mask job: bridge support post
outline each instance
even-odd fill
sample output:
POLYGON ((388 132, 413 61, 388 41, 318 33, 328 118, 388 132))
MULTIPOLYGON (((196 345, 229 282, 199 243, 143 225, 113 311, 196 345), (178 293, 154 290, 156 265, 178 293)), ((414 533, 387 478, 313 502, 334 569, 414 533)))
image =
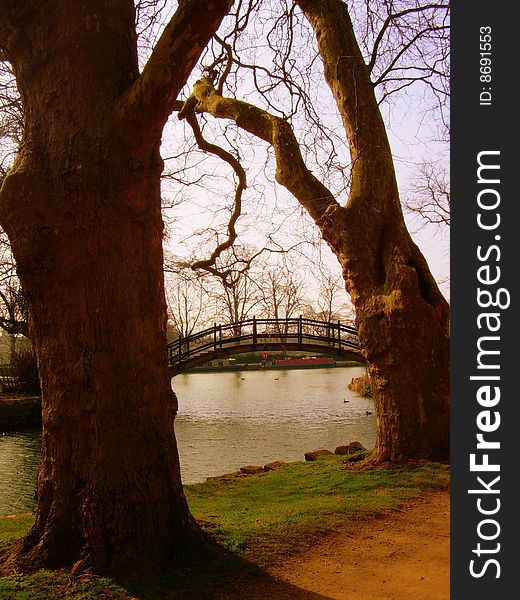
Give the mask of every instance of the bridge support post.
POLYGON ((217 347, 217 325, 218 324, 214 323, 213 334, 213 344, 214 352, 216 355, 217 347))
POLYGON ((341 325, 339 319, 338 322, 338 348, 341 349, 341 325))
POLYGON ((298 321, 298 345, 300 349, 301 349, 303 342, 303 326, 302 319, 303 319, 302 315, 300 315, 298 321))
POLYGON ((257 343, 257 329, 256 316, 253 316, 253 348, 256 349, 257 343))

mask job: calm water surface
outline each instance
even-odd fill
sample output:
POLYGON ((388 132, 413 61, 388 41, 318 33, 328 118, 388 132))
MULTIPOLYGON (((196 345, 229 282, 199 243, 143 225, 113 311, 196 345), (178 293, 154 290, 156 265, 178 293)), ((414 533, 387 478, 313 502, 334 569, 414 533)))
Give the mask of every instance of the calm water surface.
POLYGON ((30 512, 34 506, 34 490, 40 450, 41 436, 39 430, 14 433, 0 434, 0 515, 30 512))
MULTIPOLYGON (((183 374, 174 378, 171 383, 179 398, 179 413, 175 423, 184 484, 204 481, 206 477, 237 470, 242 466, 253 464, 260 465, 277 460, 303 460, 304 452, 321 448, 333 450, 338 446, 357 440, 370 449, 375 445, 375 416, 365 414, 374 410, 372 400, 361 397, 346 389, 350 379, 364 374, 364 367, 306 370, 281 370, 183 374)), ((39 431, 0 435, 0 515, 31 511, 34 506, 34 487, 40 442, 39 431)))

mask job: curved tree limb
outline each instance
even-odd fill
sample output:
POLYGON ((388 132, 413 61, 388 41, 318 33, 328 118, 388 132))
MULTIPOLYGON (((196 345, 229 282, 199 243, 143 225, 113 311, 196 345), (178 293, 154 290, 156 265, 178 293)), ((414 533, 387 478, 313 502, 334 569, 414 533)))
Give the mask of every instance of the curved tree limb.
POLYGON ((195 83, 192 94, 198 101, 195 111, 208 113, 215 117, 233 120, 241 128, 272 145, 276 158, 276 180, 293 194, 317 224, 327 240, 326 232, 343 209, 337 201, 331 191, 318 180, 305 165, 299 146, 291 126, 284 119, 274 116, 255 106, 242 101, 221 96, 214 87, 210 78, 203 78, 195 83))
POLYGON ((131 107, 144 117, 152 119, 162 128, 174 108, 174 103, 180 91, 186 82, 201 53, 219 26, 223 18, 232 6, 234 0, 214 0, 208 3, 204 0, 185 0, 179 3, 179 7, 166 27, 141 74, 128 92, 131 107))
POLYGON ((235 192, 234 205, 228 224, 228 235, 227 239, 218 245, 208 259, 197 261, 191 265, 192 270, 204 269, 214 274, 218 274, 218 272, 214 267, 216 260, 224 251, 232 246, 237 237, 235 225, 241 214, 242 206, 242 194, 247 185, 245 172, 241 164, 232 154, 221 147, 211 143, 204 139, 194 111, 194 106, 197 102, 193 96, 188 99, 179 113, 179 119, 185 119, 192 129, 199 148, 204 151, 213 154, 228 163, 233 169, 238 178, 238 184, 235 192))

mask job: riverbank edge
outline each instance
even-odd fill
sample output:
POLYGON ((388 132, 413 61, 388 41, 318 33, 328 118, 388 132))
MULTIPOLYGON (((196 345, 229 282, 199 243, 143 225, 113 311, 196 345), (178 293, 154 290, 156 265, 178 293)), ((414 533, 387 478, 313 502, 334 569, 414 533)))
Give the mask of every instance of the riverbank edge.
POLYGON ((220 366, 199 366, 185 371, 186 374, 203 373, 233 372, 242 371, 260 371, 297 370, 341 368, 355 368, 359 367, 364 368, 365 364, 354 361, 337 361, 334 363, 301 365, 303 364, 289 365, 262 365, 258 363, 252 364, 243 364, 220 366))
POLYGON ((41 425, 41 396, 35 395, 0 393, 0 433, 22 430, 33 428, 41 425))

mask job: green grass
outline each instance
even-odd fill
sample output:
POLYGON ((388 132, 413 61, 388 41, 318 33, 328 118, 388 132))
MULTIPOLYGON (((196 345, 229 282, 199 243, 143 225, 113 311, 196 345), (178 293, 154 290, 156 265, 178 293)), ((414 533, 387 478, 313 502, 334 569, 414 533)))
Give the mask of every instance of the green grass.
POLYGON ((291 464, 264 475, 186 486, 185 490, 190 508, 196 519, 226 547, 262 565, 275 562, 285 555, 311 545, 317 538, 338 528, 351 529, 357 519, 365 519, 397 507, 405 501, 417 496, 426 489, 439 489, 447 486, 449 481, 449 466, 430 463, 414 468, 397 467, 356 472, 346 469, 343 459, 335 456, 312 462, 291 464))
MULTIPOLYGON (((415 467, 397 466, 392 468, 357 471, 348 468, 341 457, 333 456, 314 461, 285 465, 278 470, 260 475, 186 486, 185 490, 190 509, 203 528, 237 556, 215 568, 209 568, 184 582, 167 577, 153 589, 141 589, 133 594, 108 579, 71 576, 67 573, 43 571, 27 576, 0 577, 0 600, 34 600, 58 598, 85 600, 97 598, 129 600, 133 598, 199 598, 191 587, 195 579, 201 587, 220 587, 225 579, 242 576, 248 567, 238 559, 244 558, 261 567, 280 561, 286 556, 311 545, 323 535, 339 529, 348 534, 359 520, 364 520, 393 509, 429 490, 445 488, 449 485, 449 466, 429 462, 415 467), (180 591, 172 595, 173 588, 180 591)), ((32 523, 32 515, 24 515, 14 518, 0 517, 0 549, 25 533, 32 523)))
POLYGON ((87 576, 79 577, 73 577, 63 571, 55 572, 41 570, 29 576, 16 575, 0 578, 0 599, 5 600, 47 600, 61 598, 66 598, 72 600, 98 600, 102 598, 108 600, 130 600, 135 597, 110 579, 87 576))
POLYGON ((0 517, 0 551, 8 546, 16 539, 22 536, 30 527, 34 520, 33 515, 28 514, 6 517, 0 517))

